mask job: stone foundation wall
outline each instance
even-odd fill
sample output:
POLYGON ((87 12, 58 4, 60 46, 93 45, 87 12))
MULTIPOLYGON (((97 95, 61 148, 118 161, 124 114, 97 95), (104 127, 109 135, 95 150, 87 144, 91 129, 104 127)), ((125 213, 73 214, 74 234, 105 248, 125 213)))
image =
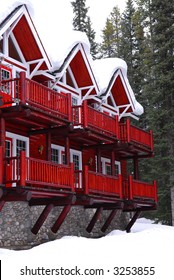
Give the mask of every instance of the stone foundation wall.
MULTIPOLYGON (((61 207, 57 207, 53 208, 49 215, 47 219, 36 236, 30 231, 37 219, 44 208, 43 206, 35 206, 29 207, 27 202, 10 202, 5 204, 0 214, 0 248, 22 249, 26 249, 48 241, 54 240, 62 237, 66 235, 72 236, 78 236, 98 238, 104 235, 100 230, 107 216, 109 215, 110 211, 103 211, 101 216, 96 223, 96 224, 91 233, 89 233, 85 230, 88 224, 95 213, 95 209, 84 209, 83 207, 77 206, 72 207, 65 220, 56 234, 53 233, 50 228, 54 223, 59 215, 62 209, 61 207)), ((105 234, 115 229, 123 229, 127 221, 127 217, 119 211, 118 211, 114 219, 105 234)))

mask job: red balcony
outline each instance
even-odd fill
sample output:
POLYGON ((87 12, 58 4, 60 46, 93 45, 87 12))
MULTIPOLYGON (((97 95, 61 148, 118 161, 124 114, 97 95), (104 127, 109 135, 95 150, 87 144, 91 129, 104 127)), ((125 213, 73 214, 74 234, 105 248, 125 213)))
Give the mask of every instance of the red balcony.
MULTIPOLYGON (((36 159, 30 157, 26 157, 25 153, 26 152, 22 151, 20 157, 15 157, 5 158, 4 163, 4 176, 0 175, 1 183, 5 184, 6 187, 18 186, 38 189, 42 189, 44 194, 44 190, 50 191, 48 190, 70 191, 74 191, 74 168, 72 163, 70 166, 66 165, 62 165, 56 164, 52 162, 36 159)), ((3 174, 2 169, 1 172, 3 174)))
POLYGON ((116 117, 112 117, 89 106, 88 106, 86 101, 84 101, 82 106, 74 106, 73 109, 73 122, 75 126, 81 126, 88 129, 100 134, 115 138, 115 139, 118 138, 119 132, 118 118, 116 117))
POLYGON ((31 80, 27 79, 24 72, 20 72, 20 78, 5 80, 1 81, 1 88, 0 93, 2 97, 2 100, 4 104, 3 107, 10 106, 13 102, 17 102, 21 104, 27 104, 34 108, 40 110, 41 112, 49 114, 51 116, 57 117, 71 121, 71 98, 70 94, 60 93, 53 90, 43 85, 31 80))
POLYGON ((123 183, 123 197, 127 200, 133 200, 139 202, 145 202, 149 201, 157 203, 157 185, 155 180, 152 184, 144 182, 137 180, 135 180, 131 177, 133 176, 129 176, 128 180, 123 183))
POLYGON ((150 131, 146 131, 142 129, 130 124, 130 120, 128 118, 127 121, 124 123, 119 123, 119 127, 120 139, 122 142, 126 142, 133 145, 133 146, 146 151, 153 152, 154 148, 153 143, 153 135, 151 129, 150 131))

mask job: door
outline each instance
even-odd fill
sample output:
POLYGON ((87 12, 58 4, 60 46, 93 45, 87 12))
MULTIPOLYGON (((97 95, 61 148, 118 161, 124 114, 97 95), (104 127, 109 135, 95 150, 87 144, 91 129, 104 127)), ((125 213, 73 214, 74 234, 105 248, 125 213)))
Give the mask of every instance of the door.
POLYGON ((6 137, 5 144, 5 155, 6 159, 5 168, 6 180, 7 184, 6 182, 6 187, 11 187, 12 185, 13 174, 12 173, 12 158, 11 160, 12 154, 12 138, 6 137))

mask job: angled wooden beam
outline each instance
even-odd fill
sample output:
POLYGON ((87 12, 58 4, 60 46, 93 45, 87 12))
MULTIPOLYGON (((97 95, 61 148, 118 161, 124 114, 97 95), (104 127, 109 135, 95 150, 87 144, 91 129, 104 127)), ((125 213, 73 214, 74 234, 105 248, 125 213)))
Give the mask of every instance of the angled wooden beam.
POLYGON ((1 213, 2 209, 4 206, 6 202, 7 201, 1 200, 0 203, 0 211, 1 213))
POLYGON ((125 229, 127 233, 129 233, 132 227, 136 221, 139 216, 140 216, 141 212, 141 210, 136 210, 135 214, 134 215, 128 224, 125 229))
POLYGON ((32 233, 36 235, 43 224, 47 218, 52 209, 53 209, 54 205, 52 204, 48 204, 43 210, 38 219, 31 230, 32 233))
POLYGON ((105 232, 111 223, 115 216, 118 210, 119 209, 113 209, 105 222, 101 229, 102 232, 105 232))
POLYGON ((51 228, 51 230, 53 233, 57 233, 57 232, 64 221, 71 208, 71 205, 70 204, 65 206, 64 207, 57 219, 54 224, 51 228))
POLYGON ((94 215, 91 220, 86 229, 86 230, 89 234, 92 230, 95 224, 99 218, 103 210, 103 207, 99 207, 99 209, 98 207, 94 215))

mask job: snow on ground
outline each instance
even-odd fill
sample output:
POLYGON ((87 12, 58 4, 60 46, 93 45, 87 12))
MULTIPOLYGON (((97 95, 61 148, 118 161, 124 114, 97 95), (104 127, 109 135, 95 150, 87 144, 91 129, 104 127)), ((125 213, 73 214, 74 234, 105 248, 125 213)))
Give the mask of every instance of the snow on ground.
POLYGON ((173 264, 174 256, 174 227, 165 226, 158 224, 153 224, 150 220, 139 219, 133 227, 131 233, 127 234, 126 232, 118 230, 113 231, 105 237, 94 239, 72 236, 66 236, 58 240, 49 242, 38 246, 28 250, 18 251, 4 249, 0 249, 0 255, 2 262, 2 280, 41 279, 51 280, 60 279, 78 279, 113 280, 128 279, 135 280, 133 279, 174 280, 173 264))

